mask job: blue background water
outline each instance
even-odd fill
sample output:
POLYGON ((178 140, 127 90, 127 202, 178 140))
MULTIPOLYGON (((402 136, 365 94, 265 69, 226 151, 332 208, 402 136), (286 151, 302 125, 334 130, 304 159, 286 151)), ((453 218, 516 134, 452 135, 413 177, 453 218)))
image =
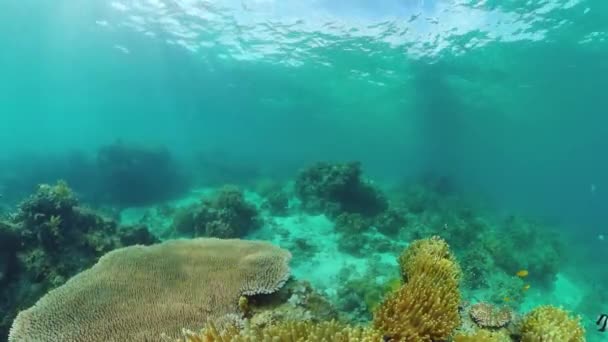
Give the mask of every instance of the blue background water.
POLYGON ((80 3, 67 1, 4 1, 2 7, 0 70, 3 76, 0 92, 3 158, 19 157, 28 152, 46 156, 76 149, 90 150, 118 138, 167 145, 183 158, 196 151, 214 151, 241 162, 289 170, 316 159, 361 159, 371 175, 394 178, 413 175, 428 169, 457 178, 465 189, 484 192, 502 205, 521 208, 586 226, 585 236, 591 239, 607 230, 608 163, 606 155, 608 63, 605 30, 606 4, 599 1, 547 1, 505 8, 495 3, 474 7, 447 1, 383 2, 360 1, 346 5, 328 1, 295 2, 251 1, 200 2, 196 1, 141 1, 80 3))

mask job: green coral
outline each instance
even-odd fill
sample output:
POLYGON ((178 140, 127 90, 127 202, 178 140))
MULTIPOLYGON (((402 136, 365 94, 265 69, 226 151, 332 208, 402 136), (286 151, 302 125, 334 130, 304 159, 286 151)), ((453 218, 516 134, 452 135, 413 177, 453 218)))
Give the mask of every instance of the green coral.
POLYGON ((92 264, 102 255, 116 248, 139 243, 150 244, 157 240, 149 234, 145 227, 121 227, 115 222, 104 218, 93 211, 82 207, 67 183, 60 181, 53 185, 43 184, 38 187, 36 192, 22 202, 10 221, 0 223, 0 256, 6 262, 0 262, 0 302, 4 303, 0 308, 0 316, 7 317, 0 322, 0 335, 6 335, 10 321, 18 311, 32 304, 48 290, 63 284, 68 278, 92 264))
POLYGON ((378 215, 374 218, 373 226, 381 233, 390 236, 396 236, 407 224, 407 220, 405 214, 401 209, 393 208, 389 208, 389 209, 378 215))
POLYGON ((333 218, 343 212, 358 213, 365 216, 372 217, 388 209, 388 202, 386 198, 373 184, 362 177, 361 165, 357 162, 343 163, 331 163, 319 162, 300 172, 296 178, 295 187, 296 196, 301 200, 303 209, 313 213, 323 213, 333 218))
POLYGON ((179 234, 193 236, 203 236, 225 238, 241 237, 250 231, 258 227, 261 223, 256 207, 250 204, 245 200, 243 192, 235 186, 226 186, 218 190, 211 198, 205 198, 198 204, 178 210, 173 221, 173 230, 179 234))

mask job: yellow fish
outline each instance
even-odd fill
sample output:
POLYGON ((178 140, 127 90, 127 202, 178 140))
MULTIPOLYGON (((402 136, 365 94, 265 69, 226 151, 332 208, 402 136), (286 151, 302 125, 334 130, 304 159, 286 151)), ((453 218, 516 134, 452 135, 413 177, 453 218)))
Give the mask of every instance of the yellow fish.
POLYGON ((527 291, 530 287, 530 284, 525 284, 527 285, 524 285, 522 289, 523 291, 527 291))
POLYGON ((521 278, 524 278, 528 276, 529 272, 527 270, 523 269, 521 270, 520 270, 516 273, 516 277, 517 276, 521 278))
POLYGON ((506 302, 509 302, 510 300, 510 298, 509 297, 505 297, 502 299, 506 302))

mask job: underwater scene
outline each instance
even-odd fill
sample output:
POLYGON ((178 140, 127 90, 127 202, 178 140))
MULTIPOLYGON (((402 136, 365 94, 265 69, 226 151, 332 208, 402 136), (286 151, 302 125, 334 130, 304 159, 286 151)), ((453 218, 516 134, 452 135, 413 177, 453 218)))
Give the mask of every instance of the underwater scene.
POLYGON ((123 0, 75 1, 1 0, 0 5, 0 281, 0 341, 21 342, 317 342, 510 342, 608 342, 608 5, 606 0, 123 0))

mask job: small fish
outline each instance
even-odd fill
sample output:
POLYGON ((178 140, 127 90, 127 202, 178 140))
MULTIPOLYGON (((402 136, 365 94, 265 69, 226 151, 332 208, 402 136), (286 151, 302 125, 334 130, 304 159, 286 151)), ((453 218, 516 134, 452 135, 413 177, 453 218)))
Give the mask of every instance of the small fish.
POLYGON ((603 241, 605 240, 605 236, 603 234, 599 234, 598 236, 598 240, 603 241))
POLYGON ((529 290, 530 286, 530 284, 527 284, 523 286, 522 290, 525 291, 529 290))
POLYGON ((519 278, 524 278, 528 276, 529 273, 528 270, 522 269, 523 270, 519 270, 516 274, 516 276, 521 277, 519 278))
POLYGON ((509 297, 505 297, 502 299, 506 302, 509 302, 510 300, 510 298, 509 297))
POLYGON ((595 184, 591 184, 590 186, 590 190, 591 194, 595 194, 595 193, 597 189, 596 185, 595 184))

